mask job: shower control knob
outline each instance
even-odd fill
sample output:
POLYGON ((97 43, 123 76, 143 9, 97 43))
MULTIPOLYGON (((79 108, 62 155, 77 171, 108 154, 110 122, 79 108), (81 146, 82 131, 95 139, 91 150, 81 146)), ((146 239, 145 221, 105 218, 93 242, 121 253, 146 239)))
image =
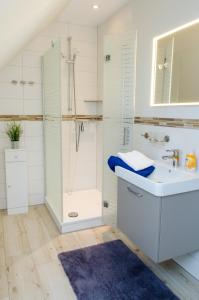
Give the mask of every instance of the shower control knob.
POLYGON ((13 80, 10 82, 14 85, 17 85, 18 81, 17 80, 13 80))
POLYGON ((107 62, 111 61, 111 55, 107 54, 109 55, 105 55, 105 62, 107 62))
POLYGON ((109 203, 106 201, 104 201, 103 204, 104 208, 108 208, 109 207, 109 203))

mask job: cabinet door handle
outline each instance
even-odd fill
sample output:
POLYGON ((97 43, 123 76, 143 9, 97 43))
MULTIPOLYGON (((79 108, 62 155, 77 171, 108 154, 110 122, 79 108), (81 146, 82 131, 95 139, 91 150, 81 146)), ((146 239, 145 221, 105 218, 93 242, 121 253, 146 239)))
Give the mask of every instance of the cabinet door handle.
POLYGON ((132 187, 127 187, 127 190, 134 195, 139 198, 142 198, 143 196, 141 193, 133 191, 131 188, 132 187))

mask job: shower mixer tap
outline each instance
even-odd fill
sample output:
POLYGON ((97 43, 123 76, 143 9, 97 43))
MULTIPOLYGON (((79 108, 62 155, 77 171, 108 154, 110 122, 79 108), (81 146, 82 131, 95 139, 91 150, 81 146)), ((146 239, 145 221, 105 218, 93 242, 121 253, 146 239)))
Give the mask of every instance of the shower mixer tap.
POLYGON ((80 126, 81 132, 84 132, 84 125, 82 121, 80 126))

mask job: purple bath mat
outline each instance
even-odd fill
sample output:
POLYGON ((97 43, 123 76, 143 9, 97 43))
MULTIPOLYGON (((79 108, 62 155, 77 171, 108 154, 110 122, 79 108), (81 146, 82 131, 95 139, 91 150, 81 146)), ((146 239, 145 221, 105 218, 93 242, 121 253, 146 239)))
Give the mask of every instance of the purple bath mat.
POLYGON ((153 272, 128 248, 124 244, 121 240, 118 240, 110 242, 60 254, 59 258, 66 274, 69 278, 71 284, 78 300, 175 300, 179 300, 153 272))

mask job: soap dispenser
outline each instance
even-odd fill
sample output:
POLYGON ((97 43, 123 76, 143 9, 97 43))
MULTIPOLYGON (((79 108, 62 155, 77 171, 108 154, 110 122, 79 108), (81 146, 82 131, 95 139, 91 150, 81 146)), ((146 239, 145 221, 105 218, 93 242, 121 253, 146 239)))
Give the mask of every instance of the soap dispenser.
POLYGON ((197 158, 194 152, 194 151, 192 152, 187 154, 186 157, 185 162, 185 166, 188 171, 194 171, 192 172, 196 171, 197 167, 197 158))

